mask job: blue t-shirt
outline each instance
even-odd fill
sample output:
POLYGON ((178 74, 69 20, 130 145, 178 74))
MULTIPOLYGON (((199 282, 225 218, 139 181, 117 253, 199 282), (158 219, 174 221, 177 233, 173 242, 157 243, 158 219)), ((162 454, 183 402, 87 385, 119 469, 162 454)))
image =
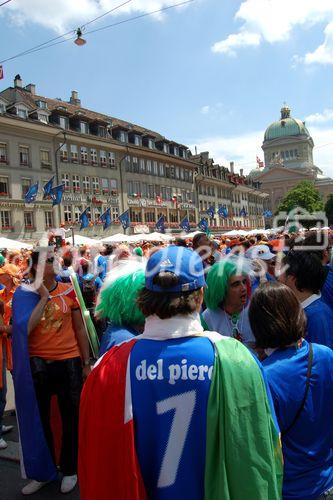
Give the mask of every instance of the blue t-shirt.
POLYGON ((110 324, 102 335, 101 343, 99 353, 99 357, 109 350, 114 346, 119 344, 134 337, 137 333, 135 330, 128 326, 118 326, 110 324))
POLYGON ((206 440, 206 415, 210 383, 214 361, 214 347, 208 338, 200 337, 188 337, 163 341, 142 339, 137 342, 132 350, 130 360, 133 412, 136 434, 136 448, 148 498, 152 500, 182 500, 186 499, 199 500, 204 499, 204 483, 206 440))
POLYGON ((326 278, 325 282, 321 291, 322 299, 333 311, 333 270, 331 266, 327 266, 329 269, 326 278))
POLYGON ((307 333, 306 338, 308 342, 312 342, 324 345, 332 349, 333 349, 333 310, 320 298, 313 302, 304 309, 307 319, 307 333))
MULTIPOLYGON (((283 500, 314 500, 333 485, 333 351, 324 346, 313 344, 313 362, 310 388, 306 401, 305 406, 293 428, 282 438, 284 462, 283 500)), ((306 377, 308 361, 309 344, 304 340, 301 349, 289 348, 276 350, 262 363, 270 388, 281 432, 289 427, 297 413, 302 401, 306 385, 306 377)))
POLYGON ((98 276, 103 282, 105 278, 107 271, 107 258, 104 256, 100 255, 97 259, 97 270, 98 276))

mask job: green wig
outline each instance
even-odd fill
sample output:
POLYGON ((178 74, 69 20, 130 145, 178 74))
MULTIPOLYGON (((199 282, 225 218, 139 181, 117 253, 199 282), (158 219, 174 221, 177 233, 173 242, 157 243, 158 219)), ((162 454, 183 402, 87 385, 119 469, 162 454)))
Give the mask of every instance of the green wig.
POLYGON ((106 281, 100 293, 99 300, 94 314, 99 318, 107 318, 114 325, 120 326, 125 325, 144 325, 145 318, 139 309, 136 302, 138 294, 145 287, 145 270, 141 267, 140 269, 124 274, 111 281, 106 281))
POLYGON ((227 258, 214 264, 209 270, 206 277, 207 288, 205 288, 204 295, 204 301, 207 307, 212 310, 217 310, 223 302, 228 292, 229 281, 232 276, 239 274, 247 275, 248 274, 245 268, 244 263, 241 259, 227 258))

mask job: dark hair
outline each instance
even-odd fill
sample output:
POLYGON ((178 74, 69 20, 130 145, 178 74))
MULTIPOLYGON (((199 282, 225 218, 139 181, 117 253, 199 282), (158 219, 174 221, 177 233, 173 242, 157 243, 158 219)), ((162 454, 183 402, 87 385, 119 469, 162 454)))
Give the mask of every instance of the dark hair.
POLYGON ((154 292, 145 288, 138 294, 137 305, 145 317, 155 314, 162 319, 167 319, 179 314, 187 315, 192 313, 196 310, 197 304, 195 300, 196 296, 197 290, 184 292, 168 292, 168 290, 178 284, 179 278, 174 274, 170 272, 161 272, 153 278, 153 283, 165 289, 165 292, 154 292))
POLYGON ((197 234, 193 237, 193 241, 192 244, 194 250, 200 246, 201 246, 200 241, 203 237, 207 237, 206 233, 202 232, 201 232, 197 234))
POLYGON ((300 245, 306 247, 313 247, 309 251, 313 254, 317 255, 321 261, 324 257, 323 253, 330 245, 324 245, 325 241, 325 235, 320 232, 319 233, 309 232, 305 236, 300 243, 299 239, 295 239, 293 246, 300 245))
POLYGON ((66 253, 68 254, 65 254, 63 258, 63 262, 64 266, 69 267, 71 266, 73 261, 73 257, 71 253, 66 253))
POLYGON ((79 253, 81 257, 83 257, 87 251, 87 247, 85 246, 81 246, 79 249, 79 253))
POLYGON ((252 297, 249 309, 249 317, 251 328, 256 340, 256 346, 260 348, 282 348, 296 342, 304 336, 306 325, 306 318, 303 310, 297 298, 290 288, 278 282, 272 282, 258 288, 252 297))
POLYGON ((176 246, 183 247, 187 247, 187 244, 185 239, 180 238, 176 238, 174 243, 176 246))
POLYGON ((319 293, 325 282, 325 272, 321 261, 318 255, 314 253, 305 251, 298 251, 290 250, 283 259, 283 264, 287 266, 286 273, 287 276, 294 276, 296 279, 295 283, 296 287, 299 291, 308 290, 313 292, 311 293, 319 293))
POLYGON ((104 244, 104 248, 103 255, 105 256, 110 255, 112 254, 114 249, 112 245, 110 245, 106 244, 105 246, 104 244))
POLYGON ((245 240, 241 242, 241 246, 246 250, 250 248, 251 247, 251 243, 249 241, 245 240))

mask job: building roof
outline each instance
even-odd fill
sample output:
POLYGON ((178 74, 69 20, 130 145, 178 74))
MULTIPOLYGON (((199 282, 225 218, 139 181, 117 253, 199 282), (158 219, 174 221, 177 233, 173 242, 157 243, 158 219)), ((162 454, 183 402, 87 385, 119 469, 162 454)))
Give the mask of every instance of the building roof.
POLYGON ((306 136, 311 137, 309 132, 306 127, 303 121, 290 116, 290 108, 284 105, 281 110, 281 116, 280 120, 274 122, 269 125, 265 132, 264 140, 267 141, 273 140, 278 138, 282 138, 290 136, 306 136))
MULTIPOLYGON (((74 104, 58 99, 54 99, 30 93, 27 89, 19 87, 9 87, 0 93, 0 97, 7 99, 11 103, 24 103, 32 110, 40 110, 37 104, 38 101, 43 101, 47 103, 48 110, 52 112, 58 110, 68 116, 74 117, 76 116, 89 121, 99 121, 111 125, 115 128, 118 127, 130 130, 133 133, 137 132, 142 135, 148 136, 161 141, 166 140, 164 136, 156 132, 120 119, 90 110, 79 105, 74 104)), ((187 149, 187 146, 174 142, 178 145, 187 149)))

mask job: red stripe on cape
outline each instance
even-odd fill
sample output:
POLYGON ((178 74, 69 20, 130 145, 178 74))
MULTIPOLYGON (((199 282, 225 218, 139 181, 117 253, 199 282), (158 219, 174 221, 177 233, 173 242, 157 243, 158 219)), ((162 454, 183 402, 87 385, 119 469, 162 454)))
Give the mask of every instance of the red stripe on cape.
POLYGON ((84 386, 81 398, 79 434, 79 479, 81 500, 146 500, 147 497, 135 448, 135 435, 133 419, 124 424, 126 377, 127 365, 131 350, 134 346, 135 340, 128 342, 115 347, 105 354, 102 360, 89 376, 84 386))

